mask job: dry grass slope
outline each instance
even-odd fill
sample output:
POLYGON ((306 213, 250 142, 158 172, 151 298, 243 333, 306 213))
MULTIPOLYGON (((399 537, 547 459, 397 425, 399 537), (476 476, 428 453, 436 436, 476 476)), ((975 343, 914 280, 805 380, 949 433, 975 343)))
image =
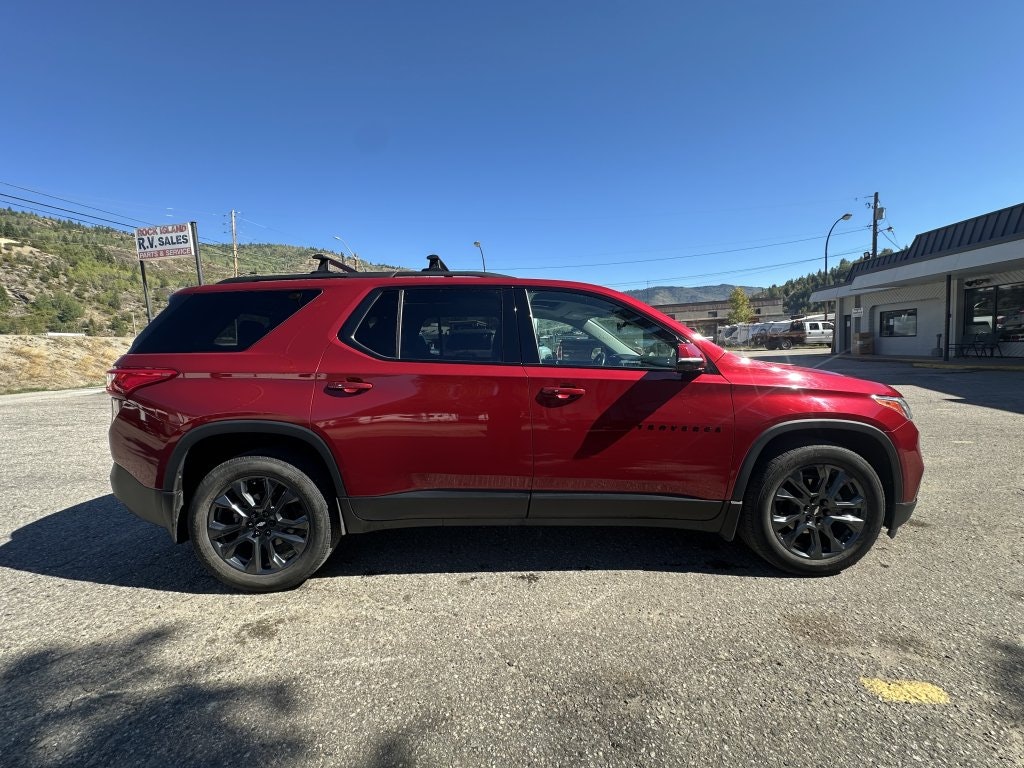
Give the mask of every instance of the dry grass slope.
POLYGON ((109 337, 53 337, 18 335, 0 335, 0 394, 39 390, 53 390, 102 385, 105 380, 105 373, 117 358, 126 352, 131 342, 131 338, 109 337))

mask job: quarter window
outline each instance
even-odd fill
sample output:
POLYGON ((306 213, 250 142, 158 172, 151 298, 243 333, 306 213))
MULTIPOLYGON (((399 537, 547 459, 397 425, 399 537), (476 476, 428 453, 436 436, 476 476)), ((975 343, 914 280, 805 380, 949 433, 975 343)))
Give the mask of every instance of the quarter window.
POLYGON ((379 294, 353 334, 353 339, 363 347, 380 356, 392 358, 396 357, 397 341, 397 323, 399 290, 388 290, 379 294))
POLYGON ((244 351, 268 334, 320 294, 320 290, 274 290, 204 292, 172 296, 168 305, 138 336, 129 351, 134 354, 171 353, 234 352, 244 351))

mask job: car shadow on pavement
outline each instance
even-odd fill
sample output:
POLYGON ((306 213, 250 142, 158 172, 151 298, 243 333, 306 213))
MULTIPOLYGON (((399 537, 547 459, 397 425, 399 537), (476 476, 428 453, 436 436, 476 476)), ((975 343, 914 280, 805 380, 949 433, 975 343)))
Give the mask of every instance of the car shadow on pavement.
MULTIPOLYGON (((411 573, 457 573, 479 571, 642 570, 770 577, 785 576, 763 563, 738 542, 728 543, 716 535, 663 528, 545 527, 478 527, 411 528, 346 537, 315 578, 411 573)), ((51 514, 12 532, 10 541, 0 545, 0 567, 78 581, 177 592, 206 594, 232 592, 204 572, 188 544, 174 545, 164 530, 133 517, 111 493, 51 514)))
POLYGON ((189 545, 174 545, 165 530, 136 518, 111 493, 53 513, 14 531, 9 542, 0 545, 0 566, 12 569, 77 581, 187 593, 226 593, 230 591, 205 573, 194 557, 189 545))
POLYGON ((997 671, 994 677, 995 688, 1003 693, 1003 697, 1000 703, 1005 710, 1011 722, 1024 724, 1024 645, 1008 642, 993 642, 989 645, 997 654, 997 671))
POLYGON ((57 643, 5 655, 0 665, 0 683, 4 692, 0 721, 0 752, 5 766, 152 765, 181 766, 259 766, 304 764, 312 746, 291 723, 302 714, 299 691, 287 682, 239 683, 229 678, 212 678, 200 653, 193 661, 183 660, 179 649, 187 642, 187 634, 168 624, 158 629, 82 644, 57 643))
POLYGON ((738 542, 727 542, 716 535, 665 528, 593 527, 488 527, 483 526, 405 529, 364 534, 344 540, 314 578, 435 573, 635 570, 671 572, 692 572, 753 577, 786 577, 756 557, 738 542))

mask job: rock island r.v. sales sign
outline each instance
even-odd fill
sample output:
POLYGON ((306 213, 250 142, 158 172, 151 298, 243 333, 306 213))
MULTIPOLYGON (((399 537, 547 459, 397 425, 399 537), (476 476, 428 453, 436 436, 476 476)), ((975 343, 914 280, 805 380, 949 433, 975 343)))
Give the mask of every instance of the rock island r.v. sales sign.
POLYGON ((181 257, 194 257, 196 252, 194 239, 189 223, 171 224, 142 227, 135 230, 136 249, 139 260, 146 261, 166 258, 181 257))

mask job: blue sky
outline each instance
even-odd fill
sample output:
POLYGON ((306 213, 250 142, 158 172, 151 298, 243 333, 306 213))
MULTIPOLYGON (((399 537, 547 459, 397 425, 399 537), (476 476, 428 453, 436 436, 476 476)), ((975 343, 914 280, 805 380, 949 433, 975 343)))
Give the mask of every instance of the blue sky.
MULTIPOLYGON (((349 2, 326 3, 19 3, 4 10, 4 115, 0 123, 0 180, 149 222, 197 220, 203 240, 225 242, 225 212, 241 210, 240 240, 338 248, 337 234, 369 260, 420 267, 427 253, 439 253, 452 268, 478 269, 480 239, 490 269, 526 276, 577 279, 628 289, 650 285, 769 284, 820 269, 826 230, 845 211, 855 216, 835 229, 829 259, 870 249, 866 202, 878 190, 897 244, 908 245, 916 233, 1024 201, 1024 102, 1019 98, 1024 7, 1020 2, 843 4, 815 2, 349 2)), ((0 193, 42 199, 0 184, 0 193)))

